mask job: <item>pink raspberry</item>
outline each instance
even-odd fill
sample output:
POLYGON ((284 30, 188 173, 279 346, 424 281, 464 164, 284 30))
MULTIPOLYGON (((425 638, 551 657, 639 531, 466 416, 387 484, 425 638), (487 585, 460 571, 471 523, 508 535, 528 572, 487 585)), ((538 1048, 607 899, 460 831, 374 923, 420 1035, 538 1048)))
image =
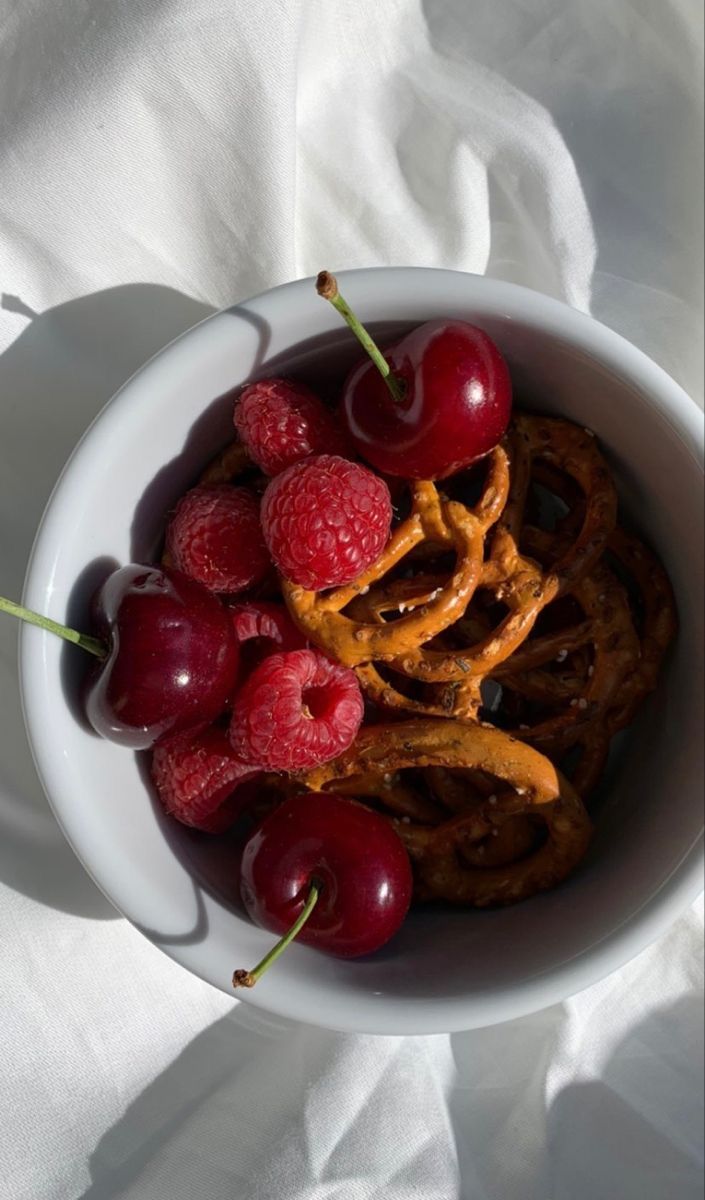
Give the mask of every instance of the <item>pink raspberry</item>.
POLYGON ((166 545, 175 566, 213 591, 220 593, 237 593, 258 583, 266 576, 271 564, 262 533, 258 498, 245 487, 235 487, 229 484, 198 485, 187 492, 177 504, 166 535, 166 545))
POLYGON ((344 434, 319 398, 307 386, 291 380, 274 378, 255 382, 244 389, 235 404, 234 422, 238 435, 253 460, 266 475, 275 476, 292 464, 313 454, 345 454, 347 446, 344 434))
POLYGON ((294 464, 268 484, 262 502, 261 515, 265 541, 281 574, 290 581, 310 590, 319 590, 352 582, 378 558, 389 537, 392 514, 390 494, 386 483, 366 467, 337 456, 322 455, 294 464))
POLYGON ((231 743, 237 756, 268 770, 293 771, 306 769, 334 758, 350 746, 358 732, 363 716, 363 701, 357 678, 351 670, 333 662, 317 651, 299 650, 288 653, 271 655, 256 668, 236 697, 230 728, 231 743))
POLYGON ((266 657, 274 653, 286 652, 307 647, 308 641, 293 622, 287 610, 283 605, 267 601, 233 603, 230 608, 236 638, 241 650, 241 662, 246 672, 253 668, 266 657))
POLYGON ((151 764, 151 773, 160 801, 168 813, 184 824, 210 833, 220 833, 233 824, 243 809, 244 799, 238 792, 239 786, 256 777, 259 771, 236 756, 224 731, 215 726, 198 733, 182 734, 155 748, 151 764))

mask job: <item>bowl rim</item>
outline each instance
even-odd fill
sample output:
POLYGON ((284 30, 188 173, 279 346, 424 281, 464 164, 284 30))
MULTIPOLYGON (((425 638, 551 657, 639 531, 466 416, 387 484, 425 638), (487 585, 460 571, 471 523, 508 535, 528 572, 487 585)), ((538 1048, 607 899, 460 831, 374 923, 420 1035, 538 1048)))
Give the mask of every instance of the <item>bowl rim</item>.
MULTIPOLYGON (((316 1010, 315 1026, 341 1031, 386 1035, 451 1033, 511 1020, 560 1002, 619 969, 664 933, 697 898, 703 887, 704 847, 702 832, 671 874, 642 906, 599 940, 561 964, 527 980, 469 996, 437 997, 421 1000, 395 996, 391 1005, 382 1002, 371 1012, 358 1013, 357 1020, 337 1021, 324 1010, 316 1010)), ((676 381, 633 344, 591 316, 530 288, 460 271, 414 266, 362 268, 337 272, 342 288, 381 276, 410 288, 431 277, 462 279, 469 289, 468 300, 510 321, 514 312, 555 338, 579 346, 637 389, 642 399, 666 419, 702 472, 704 441, 701 410, 676 381)), ((139 397, 132 390, 160 372, 163 359, 188 340, 190 350, 210 336, 213 326, 241 308, 260 305, 275 294, 313 289, 313 277, 286 282, 210 315, 172 340, 133 374, 98 413, 75 446, 51 492, 37 530, 26 570, 22 602, 40 610, 51 586, 49 569, 57 532, 53 527, 67 479, 90 451, 97 426, 123 418, 139 397)), ((54 752, 50 737, 43 736, 41 702, 47 666, 43 649, 50 634, 24 625, 19 630, 20 695, 26 730, 34 762, 52 812, 78 859, 104 895, 138 930, 144 918, 132 903, 128 891, 119 896, 100 882, 78 830, 71 827, 70 808, 49 784, 54 752)), ((292 1003, 279 989, 261 989, 241 998, 270 1014, 311 1024, 311 1010, 292 1003)), ((153 942, 163 953, 214 986, 221 986, 192 960, 189 947, 161 945, 153 942)))

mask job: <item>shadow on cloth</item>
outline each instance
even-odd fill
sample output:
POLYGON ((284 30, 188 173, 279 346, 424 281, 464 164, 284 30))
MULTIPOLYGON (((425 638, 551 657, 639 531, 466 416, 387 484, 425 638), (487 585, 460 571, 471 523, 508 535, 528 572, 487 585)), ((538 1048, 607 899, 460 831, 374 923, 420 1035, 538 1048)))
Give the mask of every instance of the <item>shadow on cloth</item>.
POLYGON ((702 1170, 703 1108, 692 1100, 702 1096, 703 1064, 702 995, 684 996, 669 1008, 657 1010, 627 1035, 608 1062, 602 1080, 571 1084, 558 1095, 549 1114, 548 1133, 555 1196, 570 1198, 590 1193, 595 1197, 619 1196, 620 1200, 646 1200, 668 1196, 682 1200, 699 1200, 703 1193, 702 1170))
POLYGON ((600 1079, 567 1084, 546 1109, 546 1073, 556 1059, 564 1012, 559 1005, 519 1020, 470 1034, 452 1035, 451 1041, 458 1074, 450 1100, 450 1112, 464 1187, 463 1197, 479 1196, 507 1200, 578 1200, 661 1200, 666 1196, 687 1200, 702 1196, 702 1107, 693 1109, 693 1099, 702 1095, 703 1050, 702 993, 654 1011, 632 1028, 607 1061, 600 1079))
POLYGON ((373 1169, 383 1154, 387 1168, 398 1154, 400 1172, 389 1176, 389 1194, 442 1196, 444 1200, 584 1200, 617 1196, 622 1200, 661 1200, 665 1194, 688 1200, 700 1197, 702 1114, 687 1107, 702 1090, 702 996, 694 996, 652 1013, 629 1032, 608 1060, 601 1080, 567 1085, 546 1112, 544 1083, 566 1012, 560 1005, 522 1020, 449 1038, 456 1072, 448 1097, 451 1129, 433 1108, 443 1109, 441 1062, 446 1039, 421 1039, 428 1051, 432 1043, 438 1048, 426 1071, 423 1050, 414 1039, 354 1038, 269 1019, 244 1005, 204 1030, 129 1106, 122 1118, 101 1138, 89 1160, 92 1183, 80 1200, 99 1200, 168 1194, 177 1168, 180 1195, 208 1195, 210 1200, 250 1196, 274 1198, 277 1179, 290 1181, 289 1197, 308 1195, 317 1182, 344 1196, 351 1179, 380 1182, 373 1169), (425 1125, 430 1142, 408 1154, 411 1127, 425 1125), (365 1112, 375 1125, 367 1163, 363 1156, 365 1112), (369 1054, 384 1064, 370 1085, 369 1054), (343 1124, 352 1136, 340 1138, 341 1114, 349 1114, 343 1124), (317 1103, 317 1080, 325 1092, 325 1104, 317 1103), (399 1106, 407 1137, 399 1139, 399 1106), (324 1165, 314 1162, 317 1146, 324 1165))
MULTIPOLYGON (((210 307, 166 287, 148 284, 130 284, 91 294, 35 315, 18 297, 2 295, 1 307, 32 320, 0 358, 0 543, 3 547, 0 594, 19 599, 35 531, 55 482, 77 441, 98 412, 130 375, 173 338, 211 313, 210 307)), ((17 627, 8 617, 0 624, 0 678, 5 699, 0 724, 0 878, 12 888, 55 908, 94 918, 110 918, 117 915, 80 866, 55 823, 34 768, 23 725, 17 687, 17 627)))

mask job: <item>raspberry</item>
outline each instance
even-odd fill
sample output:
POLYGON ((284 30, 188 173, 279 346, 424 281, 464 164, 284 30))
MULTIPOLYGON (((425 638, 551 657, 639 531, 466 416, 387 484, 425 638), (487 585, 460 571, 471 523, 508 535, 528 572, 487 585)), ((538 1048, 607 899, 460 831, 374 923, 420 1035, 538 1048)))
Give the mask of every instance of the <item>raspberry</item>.
POLYGON ((230 608, 236 638, 241 650, 241 662, 246 673, 271 653, 286 652, 307 647, 307 640, 294 623, 284 605, 266 601, 234 603, 230 608))
POLYGON ((332 415, 313 392, 304 385, 291 380, 274 378, 253 383, 244 389, 235 405, 234 422, 238 435, 255 463, 268 475, 275 476, 292 464, 313 454, 346 454, 345 436, 332 415))
POLYGON ((366 467, 336 456, 321 455, 295 464, 271 481, 263 496, 261 514, 263 531, 270 552, 282 576, 311 591, 351 583, 378 558, 389 537, 392 513, 390 494, 386 483, 366 467))
POLYGON ((166 811, 185 825, 213 833, 223 832, 236 820, 243 808, 243 798, 238 795, 238 786, 260 774, 258 769, 241 761, 235 754, 224 731, 215 726, 199 733, 180 735, 154 749, 150 771, 160 800, 166 811))
POLYGON ((213 591, 221 593, 237 593, 263 580, 270 567, 270 560, 263 538, 257 497, 246 488, 222 484, 197 486, 185 494, 177 505, 167 532, 166 545, 175 566, 213 591))
POLYGON ((288 653, 272 655, 256 668, 236 697, 230 729, 231 743, 238 757, 269 770, 294 771, 309 768, 336 757, 354 741, 363 717, 363 701, 357 678, 351 670, 333 662, 317 651, 299 650, 288 653))

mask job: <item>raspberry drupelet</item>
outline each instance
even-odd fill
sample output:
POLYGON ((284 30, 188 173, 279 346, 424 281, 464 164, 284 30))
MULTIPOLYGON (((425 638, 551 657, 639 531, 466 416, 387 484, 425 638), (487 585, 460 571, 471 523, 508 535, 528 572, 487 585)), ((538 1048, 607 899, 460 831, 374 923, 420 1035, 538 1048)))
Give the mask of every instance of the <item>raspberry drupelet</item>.
POLYGON ((260 773, 257 767, 245 763, 235 754, 225 731, 214 726, 202 731, 179 735, 154 749, 151 766, 152 778, 164 810, 184 824, 210 833, 221 833, 235 822, 243 807, 237 791, 239 785, 253 779, 260 773))
POLYGON ((362 722, 364 708, 362 695, 356 676, 351 670, 331 661, 317 650, 299 650, 288 653, 271 655, 254 670, 236 697, 229 731, 232 748, 238 757, 256 764, 265 770, 294 771, 306 769, 334 758, 352 744, 362 722))
POLYGON ((275 564, 285 578, 309 590, 319 590, 351 583, 376 560, 389 538, 392 514, 391 497, 386 483, 366 467, 337 456, 321 455, 296 463, 271 481, 263 497, 261 512, 264 537, 275 564))
POLYGON ((270 654, 302 649, 308 646, 307 640, 294 623, 284 605, 269 601, 242 601, 229 605, 235 636, 241 651, 241 666, 246 672, 252 669, 270 654))
POLYGON ((259 500, 247 487, 236 487, 225 483, 200 485, 187 492, 178 503, 167 531, 166 546, 176 567, 216 593, 235 594, 255 585, 265 577, 271 565, 261 529, 259 500))
POLYGON ((327 410, 319 398, 305 385, 289 379, 272 378, 258 381, 247 386, 236 401, 233 418, 236 430, 249 455, 265 474, 275 476, 294 463, 313 454, 346 454, 346 439, 333 414, 327 410))

